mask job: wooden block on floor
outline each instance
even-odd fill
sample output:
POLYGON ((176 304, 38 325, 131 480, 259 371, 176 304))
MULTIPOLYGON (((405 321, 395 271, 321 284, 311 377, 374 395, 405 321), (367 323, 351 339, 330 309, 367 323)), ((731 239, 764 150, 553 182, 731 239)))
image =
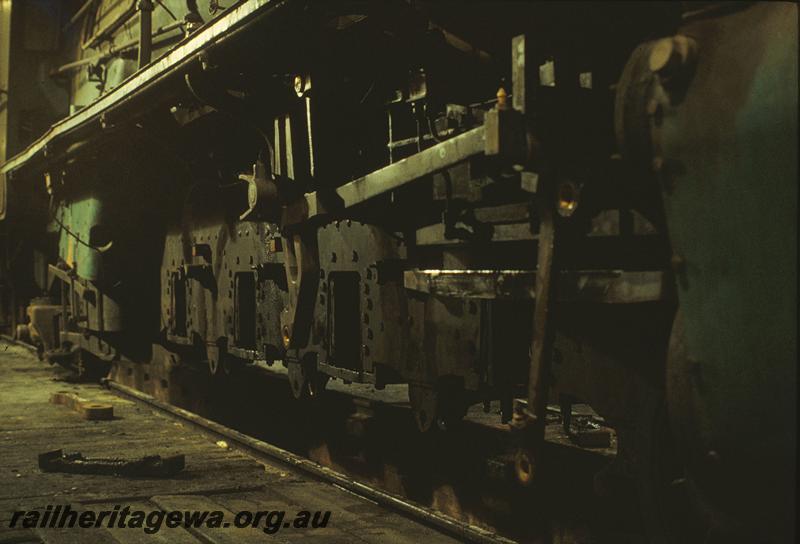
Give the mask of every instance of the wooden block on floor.
POLYGON ((62 391, 51 394, 50 402, 54 404, 58 404, 66 406, 79 413, 84 419, 91 420, 112 420, 114 416, 113 413, 113 405, 108 403, 100 403, 91 401, 83 398, 74 393, 62 391))

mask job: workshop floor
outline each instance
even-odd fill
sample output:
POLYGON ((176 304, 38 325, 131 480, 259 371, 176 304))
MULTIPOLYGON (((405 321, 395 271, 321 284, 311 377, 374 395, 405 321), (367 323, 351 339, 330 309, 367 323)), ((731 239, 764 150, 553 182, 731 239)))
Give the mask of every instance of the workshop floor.
POLYGON ((0 544, 30 542, 242 542, 359 542, 434 543, 455 541, 435 531, 331 485, 309 479, 278 465, 264 464, 209 437, 94 384, 70 384, 65 372, 41 362, 25 348, 0 341, 0 540, 0 544), (166 528, 150 536, 140 528, 20 528, 23 518, 18 517, 15 529, 9 527, 15 511, 38 509, 44 512, 48 505, 68 505, 74 510, 111 511, 115 505, 141 511, 172 510, 222 511, 229 522, 238 511, 285 511, 288 520, 300 511, 332 511, 327 527, 300 529, 287 527, 270 536, 259 528, 166 528), (79 452, 88 457, 131 458, 153 455, 185 454, 186 468, 171 478, 140 477, 136 478, 93 474, 87 475, 40 471, 37 460, 38 453, 60 449, 79 452), (50 403, 52 393, 66 390, 92 401, 113 404, 115 418, 108 421, 87 421, 69 407, 50 403))

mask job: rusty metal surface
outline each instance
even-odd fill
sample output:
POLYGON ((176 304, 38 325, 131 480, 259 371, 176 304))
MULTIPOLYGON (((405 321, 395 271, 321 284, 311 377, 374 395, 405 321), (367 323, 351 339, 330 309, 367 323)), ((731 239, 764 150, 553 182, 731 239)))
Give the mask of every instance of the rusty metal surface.
POLYGON ((532 419, 529 423, 533 437, 532 447, 538 449, 544 437, 545 415, 548 398, 554 327, 552 323, 551 310, 557 287, 557 277, 560 273, 556 259, 555 250, 557 232, 555 222, 555 212, 552 208, 553 204, 546 198, 551 195, 545 190, 544 195, 539 195, 539 233, 533 316, 530 355, 530 365, 528 377, 528 414, 532 419))
POLYGON ((115 475, 130 477, 171 477, 183 470, 185 463, 185 458, 182 454, 163 458, 157 455, 144 457, 137 459, 109 458, 96 458, 86 457, 78 452, 65 452, 61 450, 49 451, 38 455, 38 464, 40 469, 46 472, 65 472, 79 474, 92 474, 115 475))

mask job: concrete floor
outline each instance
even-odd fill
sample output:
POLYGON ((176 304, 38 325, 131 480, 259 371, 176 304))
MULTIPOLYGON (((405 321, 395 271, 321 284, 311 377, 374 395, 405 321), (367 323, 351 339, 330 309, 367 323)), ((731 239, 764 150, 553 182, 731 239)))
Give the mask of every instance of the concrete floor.
POLYGON ((309 479, 282 466, 262 463, 179 423, 107 391, 98 385, 68 383, 65 373, 42 362, 24 348, 0 341, 0 544, 14 542, 231 542, 352 542, 439 543, 456 541, 334 486, 309 479), (292 520, 298 511, 332 511, 326 528, 283 528, 271 535, 261 530, 268 521, 264 517, 258 528, 210 527, 188 528, 162 528, 152 536, 139 528, 108 528, 104 522, 99 528, 9 528, 14 512, 69 504, 73 510, 112 511, 115 505, 148 512, 156 510, 221 510, 229 523, 238 511, 286 511, 286 520, 292 520), (184 453, 187 468, 172 478, 127 478, 118 476, 45 473, 38 468, 37 454, 56 449, 78 451, 89 457, 135 457, 184 453), (57 391, 70 391, 92 401, 113 403, 115 418, 109 421, 86 421, 68 407, 49 403, 51 394, 57 391))

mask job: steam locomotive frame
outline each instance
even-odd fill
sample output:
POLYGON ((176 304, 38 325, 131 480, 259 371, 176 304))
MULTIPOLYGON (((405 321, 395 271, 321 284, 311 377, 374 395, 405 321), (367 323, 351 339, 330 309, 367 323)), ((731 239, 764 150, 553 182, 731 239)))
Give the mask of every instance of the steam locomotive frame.
POLYGON ((548 402, 586 401, 619 431, 621 460, 635 466, 643 503, 657 534, 673 531, 660 516, 668 444, 680 450, 678 472, 696 502, 713 505, 714 524, 731 532, 763 526, 738 516, 747 511, 779 533, 786 530, 784 470, 792 465, 784 441, 794 416, 761 423, 794 403, 796 339, 790 330, 794 310, 774 292, 796 295, 796 104, 797 57, 796 5, 706 6, 690 13, 669 5, 366 3, 249 0, 221 11, 205 24, 192 2, 123 2, 125 10, 100 1, 68 42, 78 58, 51 71, 72 86, 72 103, 91 83, 100 93, 4 163, 0 182, 4 239, 4 306, 8 327, 33 336, 45 358, 92 369, 122 360, 143 362, 165 353, 221 377, 257 360, 285 366, 297 399, 319 397, 330 379, 375 385, 408 383, 410 405, 421 433, 456 426, 470 405, 500 400, 500 419, 519 433, 519 480, 534 480, 548 402), (744 489, 777 497, 768 501, 726 497, 734 472, 744 489), (741 448, 741 436, 763 434, 773 441, 768 449, 741 448), (745 361, 756 352, 769 355, 756 373, 745 361), (779 143, 781 154, 764 151, 761 138, 779 143), (749 51, 737 38, 744 27, 755 45, 749 51), (774 320, 772 327, 754 326, 747 316, 774 320), (768 186, 752 194, 747 188, 755 177, 768 186), (740 406, 725 415, 720 404, 740 406), (167 12, 186 15, 170 23, 167 12))

